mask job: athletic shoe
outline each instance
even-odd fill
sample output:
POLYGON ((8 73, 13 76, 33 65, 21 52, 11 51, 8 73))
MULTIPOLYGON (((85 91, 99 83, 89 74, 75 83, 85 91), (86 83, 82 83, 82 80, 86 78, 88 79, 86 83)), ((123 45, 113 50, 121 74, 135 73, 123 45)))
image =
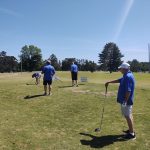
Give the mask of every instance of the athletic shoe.
POLYGON ((123 132, 127 134, 131 132, 128 130, 123 130, 123 132))
POLYGON ((42 94, 45 96, 48 94, 46 93, 42 94))
POLYGON ((51 93, 47 94, 50 96, 53 94, 51 93))
POLYGON ((127 133, 129 134, 126 134, 124 138, 127 140, 135 140, 136 138, 135 132, 133 136, 131 133, 127 133))

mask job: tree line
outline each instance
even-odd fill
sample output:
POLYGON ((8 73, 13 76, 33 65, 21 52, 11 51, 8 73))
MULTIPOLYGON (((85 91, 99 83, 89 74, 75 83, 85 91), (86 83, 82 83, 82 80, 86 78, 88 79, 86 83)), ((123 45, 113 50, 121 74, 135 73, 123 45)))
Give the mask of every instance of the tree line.
MULTIPOLYGON (((121 52, 119 48, 115 43, 109 42, 108 44, 107 42, 103 49, 98 55, 99 60, 98 64, 93 61, 85 59, 70 58, 66 58, 61 61, 59 60, 55 54, 50 54, 49 59, 51 60, 51 64, 55 67, 56 70, 66 71, 70 71, 70 66, 73 60, 78 66, 80 71, 90 71, 92 72, 101 70, 104 71, 109 71, 110 73, 114 72, 118 70, 118 66, 123 62, 121 60, 124 56, 121 52)), ((28 45, 24 45, 21 49, 18 61, 14 56, 7 56, 7 54, 5 51, 1 51, 0 54, 0 72, 10 72, 29 71, 36 71, 41 70, 41 68, 45 63, 45 62, 42 57, 42 50, 36 46, 32 45, 26 46, 28 45)), ((128 62, 131 66, 131 70, 134 72, 145 72, 149 70, 150 63, 146 62, 139 62, 138 60, 134 59, 132 61, 128 61, 128 62)))

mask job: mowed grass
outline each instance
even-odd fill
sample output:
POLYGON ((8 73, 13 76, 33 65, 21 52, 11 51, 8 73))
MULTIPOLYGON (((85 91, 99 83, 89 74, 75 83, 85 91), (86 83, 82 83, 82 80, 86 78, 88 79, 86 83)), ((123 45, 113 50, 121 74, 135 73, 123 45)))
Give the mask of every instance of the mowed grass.
POLYGON ((88 150, 93 149, 122 150, 130 149, 137 150, 148 150, 150 147, 150 74, 145 74, 139 73, 135 74, 136 81, 135 102, 133 113, 137 138, 135 141, 125 141, 120 138, 123 129, 127 128, 125 120, 122 117, 120 113, 120 106, 116 102, 116 97, 118 85, 110 85, 108 91, 109 92, 107 98, 105 99, 104 94, 105 89, 104 87, 104 83, 109 80, 116 79, 123 75, 119 73, 114 73, 110 74, 105 72, 97 72, 93 73, 87 72, 80 72, 79 77, 84 76, 88 77, 88 83, 80 83, 78 87, 70 87, 70 72, 57 72, 57 74, 64 82, 54 81, 53 84, 52 96, 41 96, 43 93, 43 88, 42 83, 38 86, 32 84, 32 79, 31 77, 32 73, 14 74, 0 74, 0 150, 88 150), (104 101, 105 100, 105 106, 104 118, 101 132, 97 133, 93 132, 95 128, 99 127, 101 114, 104 101))

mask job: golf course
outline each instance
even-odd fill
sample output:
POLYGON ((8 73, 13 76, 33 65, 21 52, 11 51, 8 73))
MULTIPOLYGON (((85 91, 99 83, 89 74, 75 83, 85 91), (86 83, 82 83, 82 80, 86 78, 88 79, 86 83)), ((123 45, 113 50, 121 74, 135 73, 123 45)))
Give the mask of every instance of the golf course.
POLYGON ((32 80, 32 76, 33 72, 29 73, 25 72, 21 73, 0 73, 0 118, 1 116, 0 125, 0 150, 90 150, 95 149, 118 150, 148 150, 150 147, 150 74, 146 73, 134 73, 136 83, 134 107, 133 108, 134 125, 136 133, 136 140, 124 140, 122 137, 123 132, 121 131, 127 129, 127 125, 125 120, 122 116, 120 110, 120 106, 116 101, 116 97, 118 88, 118 84, 109 84, 107 96, 105 98, 105 87, 104 85, 106 81, 117 79, 122 76, 120 72, 111 73, 105 72, 79 72, 79 87, 72 87, 71 84, 70 72, 56 72, 56 74, 61 80, 53 80, 52 96, 43 96, 43 88, 42 79, 40 85, 35 85, 35 80, 32 80), (103 120, 100 132, 94 132, 95 128, 99 128, 100 124, 103 106, 105 106, 103 120), (80 77, 87 77, 88 81, 86 82, 80 82, 80 77))

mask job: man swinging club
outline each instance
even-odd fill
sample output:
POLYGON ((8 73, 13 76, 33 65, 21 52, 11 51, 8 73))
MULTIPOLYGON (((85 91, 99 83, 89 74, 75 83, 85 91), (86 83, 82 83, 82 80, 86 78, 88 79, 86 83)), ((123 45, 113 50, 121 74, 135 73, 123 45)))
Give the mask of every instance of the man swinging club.
POLYGON ((117 80, 110 81, 105 83, 106 88, 111 83, 120 83, 120 85, 118 91, 117 102, 121 104, 121 109, 122 113, 126 119, 128 126, 129 129, 126 131, 122 131, 126 133, 125 138, 126 139, 136 139, 136 137, 135 132, 133 127, 133 123, 132 108, 134 100, 134 94, 135 82, 134 77, 131 71, 130 70, 130 65, 127 63, 123 63, 118 69, 123 75, 123 77, 117 80))

